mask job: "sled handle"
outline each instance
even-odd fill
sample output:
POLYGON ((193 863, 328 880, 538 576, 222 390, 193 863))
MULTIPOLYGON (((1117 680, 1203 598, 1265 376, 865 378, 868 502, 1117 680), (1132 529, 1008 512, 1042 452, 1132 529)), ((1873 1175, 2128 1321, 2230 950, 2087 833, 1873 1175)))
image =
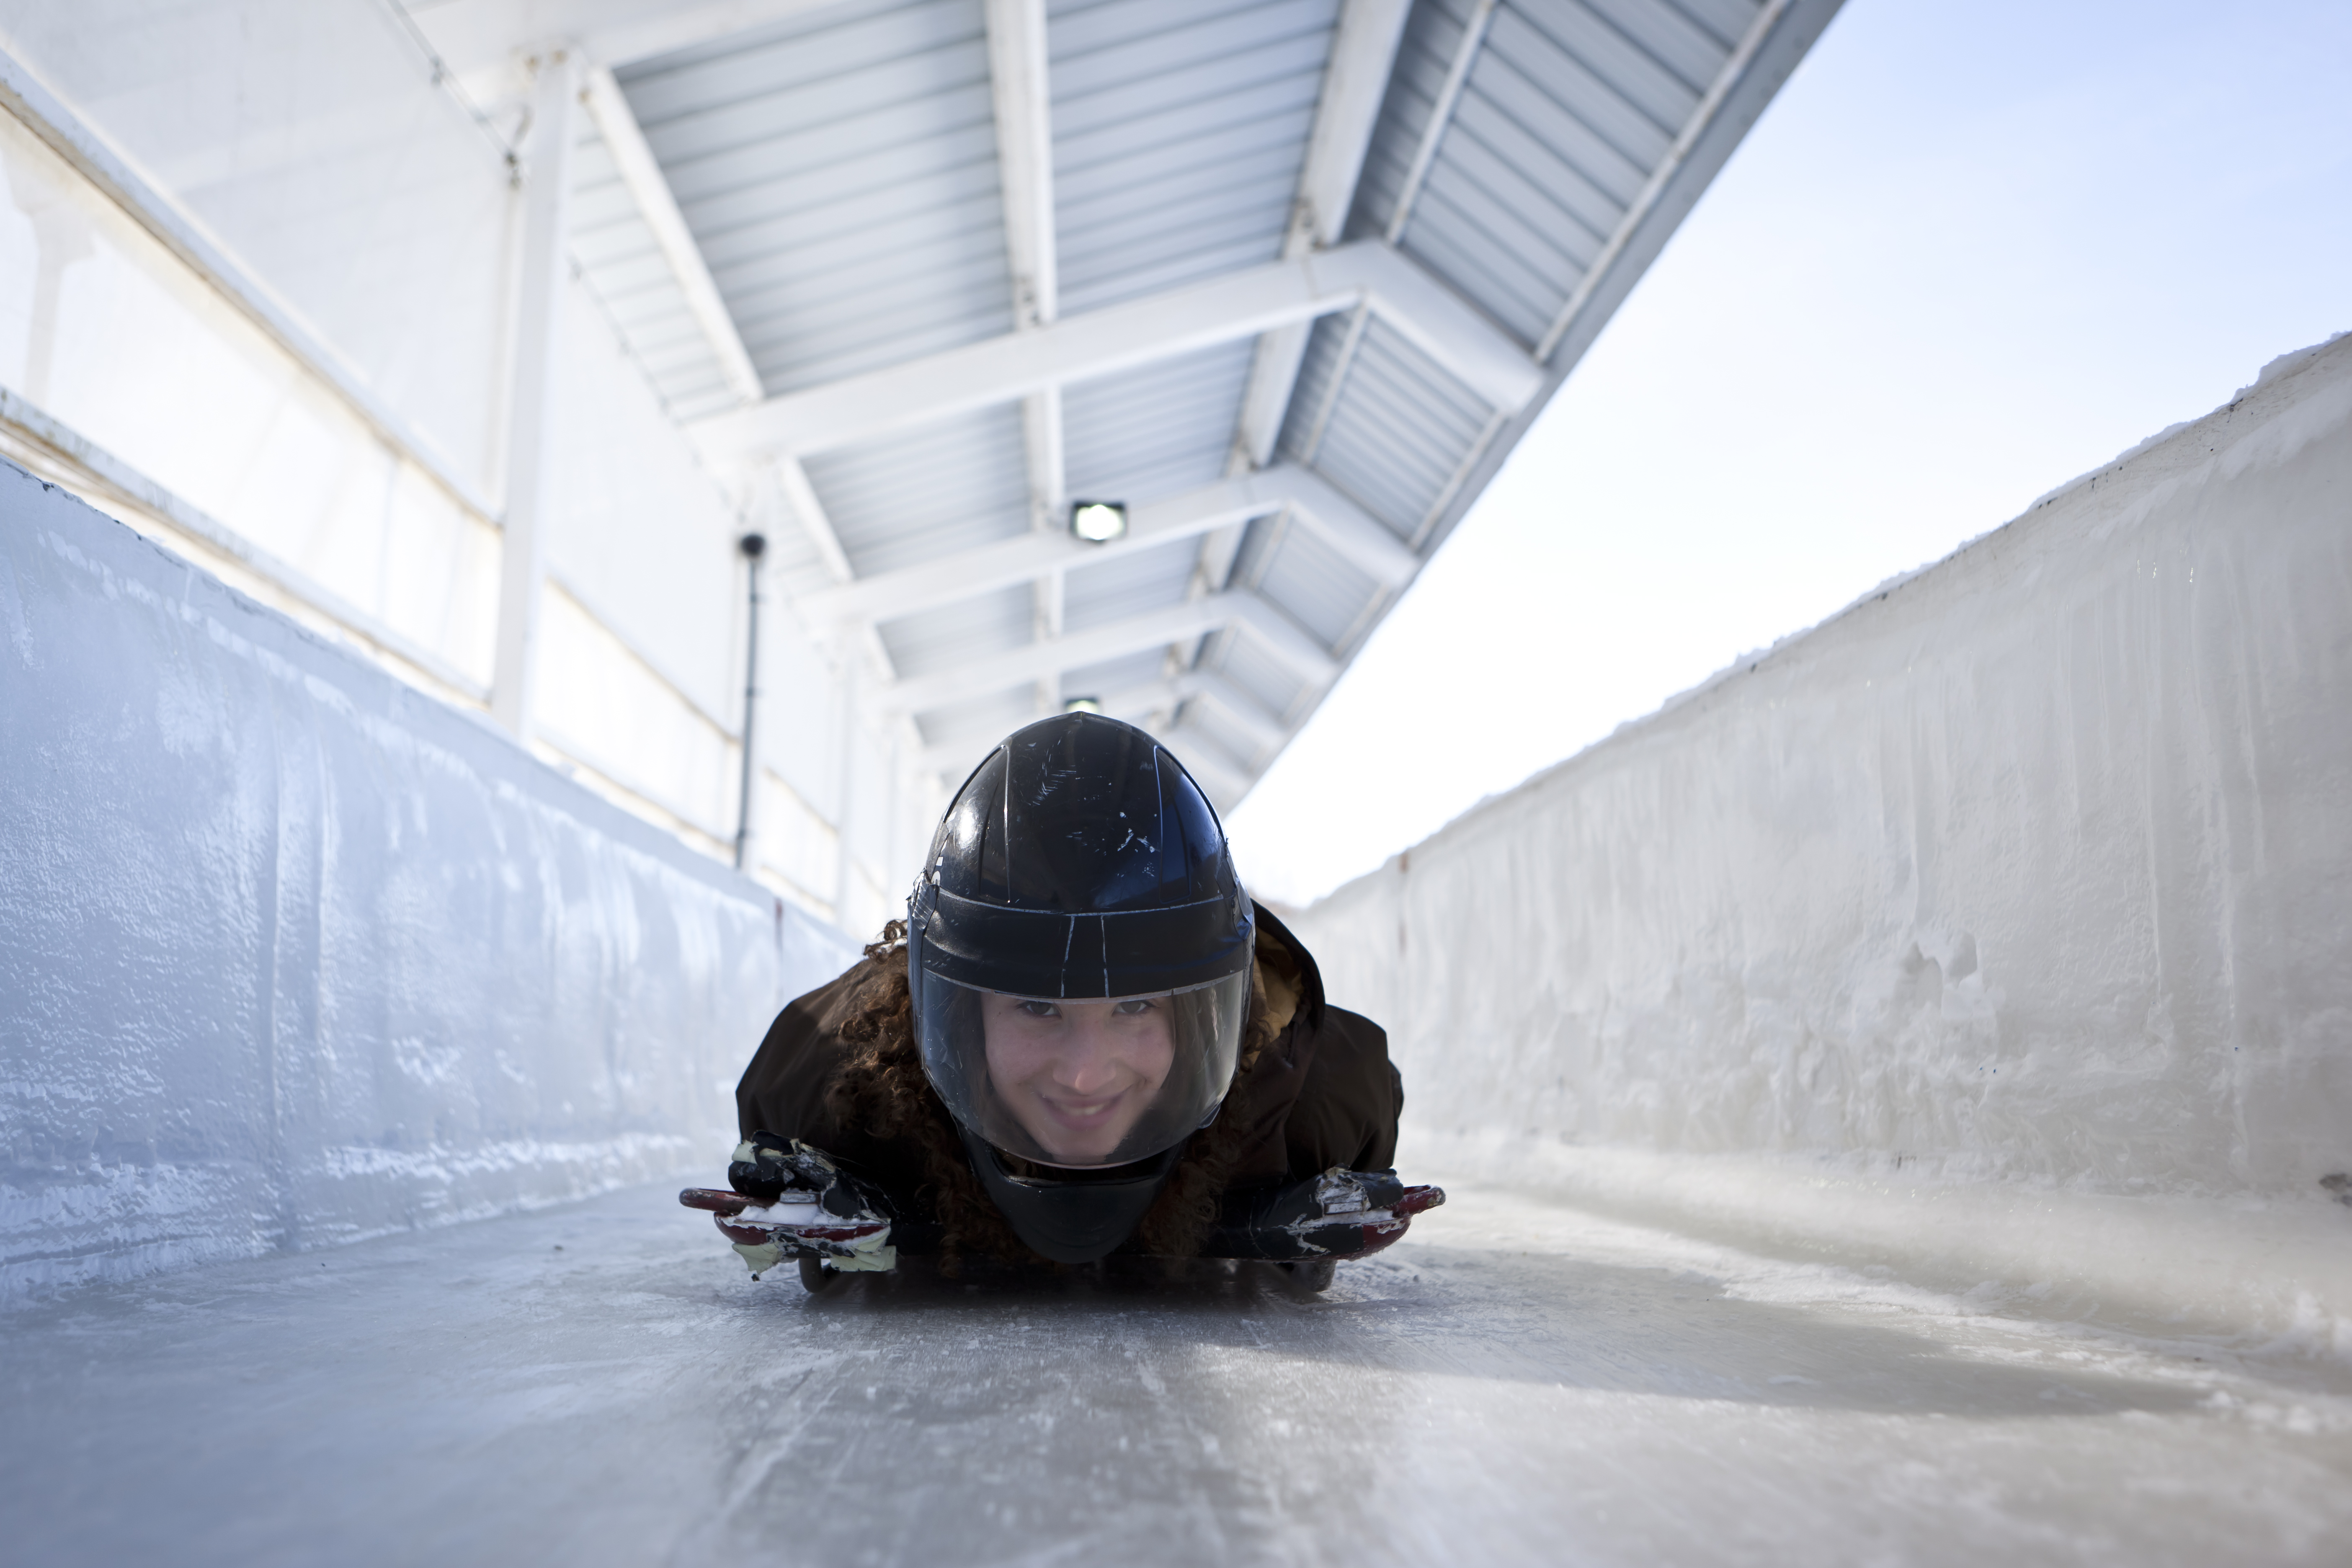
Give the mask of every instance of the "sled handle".
POLYGON ((679 1193, 679 1202, 684 1206, 706 1211, 723 1215, 738 1215, 754 1203, 752 1199, 741 1194, 698 1188, 687 1188, 679 1193))

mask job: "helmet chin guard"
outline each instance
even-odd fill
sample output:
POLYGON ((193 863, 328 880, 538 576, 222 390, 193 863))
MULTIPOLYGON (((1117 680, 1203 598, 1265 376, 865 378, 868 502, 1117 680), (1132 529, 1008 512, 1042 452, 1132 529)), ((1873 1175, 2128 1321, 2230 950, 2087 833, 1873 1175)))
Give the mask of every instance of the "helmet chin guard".
POLYGON ((1016 1234, 1029 1247, 1052 1261, 1077 1265, 1096 1261, 1114 1251, 1133 1233, 1172 1173, 1181 1152, 1180 1144, 1132 1167, 1133 1177, 1076 1181, 1045 1180, 1013 1175, 997 1149, 967 1130, 960 1129, 975 1173, 1016 1234))

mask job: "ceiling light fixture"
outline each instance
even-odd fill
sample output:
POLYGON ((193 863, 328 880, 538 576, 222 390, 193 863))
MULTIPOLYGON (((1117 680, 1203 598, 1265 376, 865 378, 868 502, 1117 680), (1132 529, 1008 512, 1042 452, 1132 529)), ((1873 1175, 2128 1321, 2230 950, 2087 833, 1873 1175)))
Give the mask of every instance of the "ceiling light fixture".
POLYGON ((1119 538, 1127 532, 1129 521, 1127 506, 1121 502, 1080 500, 1073 503, 1070 515, 1070 530, 1075 536, 1088 542, 1104 543, 1119 538))
POLYGON ((1069 697, 1063 703, 1064 711, 1073 713, 1099 713, 1103 711, 1102 704, 1098 698, 1088 696, 1069 697))

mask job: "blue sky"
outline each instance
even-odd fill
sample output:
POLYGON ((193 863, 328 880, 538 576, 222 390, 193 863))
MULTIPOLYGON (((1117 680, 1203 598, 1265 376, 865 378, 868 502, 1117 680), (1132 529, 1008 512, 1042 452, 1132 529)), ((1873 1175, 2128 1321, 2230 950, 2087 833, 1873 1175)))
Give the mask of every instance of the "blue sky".
POLYGON ((1822 620, 1885 578, 1937 559, 2152 433, 2223 403, 2271 358, 2352 327, 2352 5, 1851 0, 1479 504, 1230 824, 1243 873, 1265 895, 1303 903, 1419 840, 1480 799, 1575 752, 1754 648, 1822 620))

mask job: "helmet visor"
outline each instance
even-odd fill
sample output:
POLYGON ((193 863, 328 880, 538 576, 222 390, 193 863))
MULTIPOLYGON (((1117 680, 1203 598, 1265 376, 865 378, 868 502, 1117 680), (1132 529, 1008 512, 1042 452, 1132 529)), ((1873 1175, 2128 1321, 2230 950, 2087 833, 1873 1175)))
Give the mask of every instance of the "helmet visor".
POLYGON ((1029 998, 971 987, 920 969, 917 972, 919 1045, 928 1075, 956 1121, 1003 1152, 1045 1165, 1080 1168, 1129 1163, 1168 1151, 1202 1125, 1220 1104, 1232 1080, 1248 999, 1248 971, 1181 991, 1108 999, 1029 998))

